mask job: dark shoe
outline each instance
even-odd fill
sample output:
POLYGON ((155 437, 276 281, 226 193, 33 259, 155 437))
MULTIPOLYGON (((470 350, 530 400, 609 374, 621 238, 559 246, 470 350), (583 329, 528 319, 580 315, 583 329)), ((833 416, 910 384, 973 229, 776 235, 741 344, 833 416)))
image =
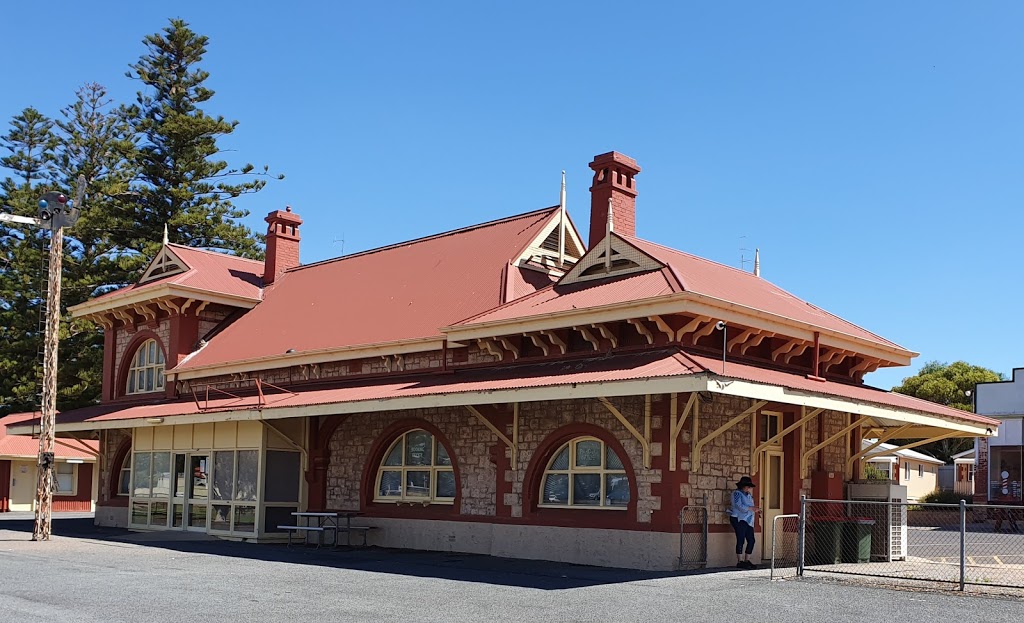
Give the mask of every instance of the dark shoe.
POLYGON ((747 560, 742 563, 741 563, 745 569, 752 570, 756 569, 758 567, 751 562, 752 561, 747 560))
POLYGON ((740 562, 736 564, 736 568, 745 570, 745 569, 749 568, 742 562, 740 562))

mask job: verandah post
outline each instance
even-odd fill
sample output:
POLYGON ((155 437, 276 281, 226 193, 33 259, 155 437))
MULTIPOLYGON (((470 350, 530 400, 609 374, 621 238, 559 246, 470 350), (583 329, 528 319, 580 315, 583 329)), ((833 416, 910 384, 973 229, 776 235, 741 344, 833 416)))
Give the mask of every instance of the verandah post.
POLYGON ((806 495, 801 493, 800 500, 800 507, 798 535, 798 550, 797 575, 802 577, 804 572, 805 556, 805 551, 806 511, 806 495))

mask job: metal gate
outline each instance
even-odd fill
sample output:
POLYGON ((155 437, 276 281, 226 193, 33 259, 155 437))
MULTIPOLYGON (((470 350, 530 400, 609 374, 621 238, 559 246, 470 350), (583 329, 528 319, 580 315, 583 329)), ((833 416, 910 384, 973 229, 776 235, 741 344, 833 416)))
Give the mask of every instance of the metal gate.
POLYGON ((679 569, 701 569, 707 567, 708 518, 707 497, 706 495, 702 497, 700 505, 685 505, 680 512, 680 524, 679 569))

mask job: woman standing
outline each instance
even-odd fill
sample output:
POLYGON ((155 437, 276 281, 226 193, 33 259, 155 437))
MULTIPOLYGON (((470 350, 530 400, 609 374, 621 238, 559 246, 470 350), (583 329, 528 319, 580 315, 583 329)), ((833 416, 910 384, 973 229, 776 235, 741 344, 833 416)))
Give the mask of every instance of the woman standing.
POLYGON ((758 509, 754 504, 752 492, 755 485, 749 476, 743 476, 732 493, 731 505, 729 510, 730 522, 736 534, 736 542, 737 568, 744 569, 754 569, 755 567, 749 560, 750 555, 753 551, 755 542, 754 531, 754 516, 758 509))

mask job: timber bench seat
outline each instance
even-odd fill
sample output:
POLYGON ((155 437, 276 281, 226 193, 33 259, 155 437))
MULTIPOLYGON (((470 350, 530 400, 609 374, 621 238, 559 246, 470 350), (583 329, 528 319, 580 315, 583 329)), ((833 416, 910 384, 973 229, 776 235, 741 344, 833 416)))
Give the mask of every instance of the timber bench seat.
POLYGON ((351 545, 351 534, 353 533, 362 534, 362 545, 366 546, 369 532, 373 530, 377 530, 378 528, 374 526, 339 526, 336 532, 346 532, 348 545, 351 545))
POLYGON ((319 526, 280 525, 276 528, 288 532, 288 547, 292 545, 292 535, 298 532, 303 533, 304 540, 303 541, 305 544, 308 533, 314 533, 318 535, 317 547, 319 548, 323 543, 323 533, 328 529, 332 529, 319 526))

